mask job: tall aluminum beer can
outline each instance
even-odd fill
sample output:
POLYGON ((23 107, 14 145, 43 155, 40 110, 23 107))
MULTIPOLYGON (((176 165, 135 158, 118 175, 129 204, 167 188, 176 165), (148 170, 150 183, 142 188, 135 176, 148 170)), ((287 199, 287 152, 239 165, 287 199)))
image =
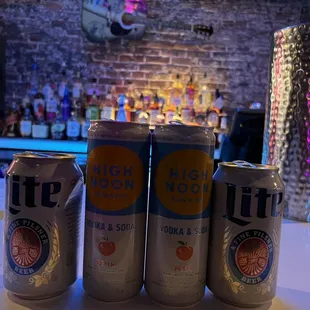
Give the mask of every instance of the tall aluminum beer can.
POLYGON ((254 165, 245 162, 237 161, 233 163, 220 163, 218 168, 213 178, 213 187, 210 243, 207 278, 207 286, 216 297, 227 303, 242 307, 254 307, 271 302, 275 295, 276 291, 280 241, 284 202, 284 185, 278 173, 278 169, 274 166, 254 165))
POLYGON ((93 121, 89 130, 88 143, 87 192, 85 226, 84 273, 83 285, 87 293, 100 300, 108 302, 117 302, 124 301, 133 297, 139 293, 143 284, 146 215, 147 209, 150 144, 150 134, 149 127, 141 124, 125 123, 109 121, 93 121))
POLYGON ((4 272, 4 285, 7 290, 22 298, 33 299, 43 299, 57 295, 68 289, 75 281, 77 276, 77 259, 83 189, 83 175, 73 156, 62 154, 30 153, 30 152, 14 155, 14 159, 6 175, 5 216, 4 272))
POLYGON ((172 306, 186 306, 195 304, 204 296, 206 275, 210 209, 209 205, 211 193, 215 136, 212 129, 179 125, 156 126, 152 141, 152 159, 148 232, 145 288, 151 299, 161 304, 172 306))

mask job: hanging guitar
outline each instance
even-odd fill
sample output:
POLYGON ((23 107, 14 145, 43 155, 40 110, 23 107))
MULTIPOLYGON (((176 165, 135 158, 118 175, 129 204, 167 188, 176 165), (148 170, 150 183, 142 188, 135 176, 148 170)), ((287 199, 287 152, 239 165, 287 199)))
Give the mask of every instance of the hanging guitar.
POLYGON ((125 38, 129 40, 138 40, 142 38, 145 32, 146 26, 150 26, 160 28, 166 28, 183 30, 187 30, 197 34, 210 37, 213 33, 213 27, 204 25, 190 25, 178 22, 180 21, 166 22, 162 23, 157 20, 150 20, 147 16, 147 6, 144 0, 83 0, 82 19, 82 26, 86 35, 90 41, 97 42, 102 42, 107 40, 111 40, 119 38, 125 38))

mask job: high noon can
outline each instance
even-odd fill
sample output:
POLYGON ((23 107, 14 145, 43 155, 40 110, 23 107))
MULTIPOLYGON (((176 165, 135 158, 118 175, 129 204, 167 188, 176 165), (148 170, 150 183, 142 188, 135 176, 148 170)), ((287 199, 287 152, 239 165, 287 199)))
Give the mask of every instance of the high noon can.
POLYGON ((143 283, 145 239, 145 232, 148 192, 149 161, 150 149, 150 136, 149 127, 144 125, 106 121, 93 121, 89 130, 88 143, 87 190, 85 229, 84 266, 84 274, 83 285, 87 293, 96 298, 108 302, 115 302, 124 301, 138 294, 142 287, 143 283))
POLYGON ((52 297, 65 291, 69 286, 75 282, 77 275, 77 256, 83 188, 83 175, 73 156, 61 154, 42 154, 26 152, 21 154, 14 155, 14 159, 6 175, 5 222, 4 276, 4 285, 7 290, 23 298, 32 299, 40 299, 52 297))
POLYGON ((276 290, 281 228, 283 214, 284 186, 275 166, 255 165, 243 162, 235 162, 233 163, 220 163, 213 179, 213 189, 210 244, 207 279, 207 285, 214 295, 227 303, 243 307, 254 307, 271 301, 275 295, 276 290))
POLYGON ((194 304, 203 297, 205 290, 209 225, 209 216, 210 212, 209 205, 211 191, 213 168, 213 159, 215 138, 212 129, 179 125, 165 125, 156 127, 152 141, 152 162, 149 213, 145 285, 148 295, 156 302, 170 306, 186 306, 194 304))

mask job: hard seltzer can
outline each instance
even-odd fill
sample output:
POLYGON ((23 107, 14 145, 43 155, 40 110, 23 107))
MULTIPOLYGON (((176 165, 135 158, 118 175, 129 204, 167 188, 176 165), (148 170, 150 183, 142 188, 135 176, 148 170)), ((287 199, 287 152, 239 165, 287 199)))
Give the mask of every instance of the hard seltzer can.
POLYGON ((96 298, 108 302, 118 302, 127 300, 139 293, 143 284, 146 215, 147 209, 150 146, 150 136, 149 127, 144 125, 106 121, 93 121, 89 130, 88 143, 87 190, 85 227, 84 272, 83 286, 87 293, 96 298))
POLYGON ((254 165, 242 162, 221 163, 213 178, 213 188, 210 243, 207 279, 207 286, 215 296, 227 303, 243 307, 252 307, 271 302, 275 295, 276 290, 281 228, 283 214, 284 186, 276 167, 261 165, 254 165))
POLYGON ((194 304, 203 297, 205 290, 210 210, 209 206, 212 182, 214 145, 215 139, 212 129, 179 125, 156 126, 152 141, 152 162, 150 194, 146 270, 146 291, 155 302, 170 306, 186 306, 194 304))
POLYGON ((26 153, 14 155, 14 159, 6 175, 5 218, 4 278, 4 285, 7 290, 23 298, 32 299, 39 299, 48 298, 61 293, 69 288, 75 281, 77 276, 77 261, 78 243, 83 190, 83 175, 73 156, 61 154, 37 154, 26 152, 26 153))

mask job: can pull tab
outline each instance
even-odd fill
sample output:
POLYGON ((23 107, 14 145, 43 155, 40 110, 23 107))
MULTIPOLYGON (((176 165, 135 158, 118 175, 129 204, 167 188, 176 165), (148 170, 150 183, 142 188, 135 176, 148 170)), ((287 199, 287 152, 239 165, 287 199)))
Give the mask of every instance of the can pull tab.
POLYGON ((233 161, 234 164, 241 168, 256 168, 256 166, 255 165, 245 161, 239 160, 235 161, 233 161))

